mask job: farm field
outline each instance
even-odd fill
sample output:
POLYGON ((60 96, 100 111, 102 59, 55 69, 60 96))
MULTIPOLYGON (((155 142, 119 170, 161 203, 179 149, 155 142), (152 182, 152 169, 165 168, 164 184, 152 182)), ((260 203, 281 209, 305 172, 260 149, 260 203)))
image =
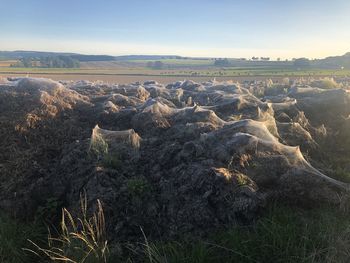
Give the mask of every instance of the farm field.
MULTIPOLYGON (((0 66, 0 75, 3 77, 16 77, 27 76, 51 78, 55 80, 75 80, 84 79, 92 81, 99 80, 110 82, 127 83, 137 81, 141 81, 153 79, 163 83, 191 78, 200 81, 205 81, 215 78, 219 80, 229 80, 233 79, 239 81, 271 78, 276 80, 286 77, 292 78, 308 77, 350 77, 350 70, 327 70, 321 69, 299 70, 284 68, 235 68, 229 67, 225 68, 209 67, 205 69, 188 69, 184 68, 176 69, 152 69, 145 67, 136 67, 128 65, 123 67, 123 65, 107 62, 101 67, 101 63, 95 63, 88 66, 87 63, 80 68, 16 68, 0 66)), ((0 61, 3 65, 9 62, 4 62, 0 61)))
POLYGON ((9 67, 13 64, 16 63, 16 60, 1 60, 0 58, 0 68, 5 67, 9 67))
MULTIPOLYGON (((89 81, 101 81, 109 83, 113 83, 126 84, 134 82, 143 82, 149 80, 153 80, 163 84, 189 79, 189 77, 179 76, 163 76, 141 75, 126 75, 104 74, 105 75, 97 74, 56 74, 50 73, 44 74, 40 73, 30 74, 25 73, 7 74, 1 74, 0 72, 0 77, 24 77, 47 78, 58 81, 77 81, 83 79, 89 81)), ((257 77, 249 76, 244 77, 242 76, 235 77, 191 77, 190 79, 194 80, 197 82, 203 82, 215 79, 219 81, 228 81, 230 80, 239 82, 248 81, 261 81, 266 80, 266 76, 261 76, 257 77)), ((272 80, 277 81, 283 79, 283 77, 272 77, 272 80)))
POLYGON ((228 66, 214 66, 217 59, 209 58, 162 58, 160 59, 119 59, 107 61, 82 61, 79 68, 42 68, 34 67, 32 68, 10 67, 11 64, 15 64, 17 60, 0 60, 0 75, 6 77, 10 76, 15 77, 25 76, 42 77, 47 77, 56 80, 75 80, 84 79, 93 81, 97 80, 118 82, 123 83, 153 79, 163 83, 191 78, 200 81, 205 81, 215 78, 219 80, 224 80, 233 79, 241 81, 248 80, 272 78, 277 80, 286 77, 290 78, 309 77, 350 77, 350 68, 342 69, 320 69, 316 67, 302 68, 298 68, 294 66, 292 61, 254 61, 231 59, 226 60, 231 64, 228 66), (154 67, 155 63, 161 64, 159 68, 154 67))

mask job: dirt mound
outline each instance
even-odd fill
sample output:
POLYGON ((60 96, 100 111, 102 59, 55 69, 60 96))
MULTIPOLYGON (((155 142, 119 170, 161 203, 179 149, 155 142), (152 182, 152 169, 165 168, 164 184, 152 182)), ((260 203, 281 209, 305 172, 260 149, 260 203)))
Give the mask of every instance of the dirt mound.
POLYGON ((120 86, 102 83, 79 82, 61 83, 40 79, 19 79, 0 83, 1 137, 6 139, 0 142, 0 208, 19 217, 32 217, 45 206, 48 199, 54 199, 74 210, 81 191, 85 190, 92 204, 97 197, 104 202, 111 236, 116 239, 131 239, 139 237, 139 226, 143 227, 149 237, 167 237, 188 233, 200 234, 209 232, 211 228, 253 220, 266 203, 275 199, 313 205, 323 202, 338 203, 338 194, 348 189, 348 185, 328 177, 314 167, 304 158, 303 154, 317 152, 327 133, 340 123, 345 131, 349 120, 338 116, 348 114, 348 93, 343 90, 323 90, 315 88, 291 88, 289 93, 260 99, 238 84, 212 81, 201 84, 190 81, 178 82, 164 86, 153 81, 120 86))

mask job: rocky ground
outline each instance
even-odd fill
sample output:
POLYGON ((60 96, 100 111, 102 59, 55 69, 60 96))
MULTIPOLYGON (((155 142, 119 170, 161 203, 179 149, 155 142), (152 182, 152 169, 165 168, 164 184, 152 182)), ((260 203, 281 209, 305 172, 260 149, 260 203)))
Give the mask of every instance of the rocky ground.
POLYGON ((275 84, 270 81, 249 86, 228 82, 215 82, 197 83, 190 81, 176 82, 165 86, 152 81, 127 85, 111 85, 81 81, 61 83, 45 79, 0 79, 0 209, 13 217, 30 220, 40 214, 48 218, 64 206, 78 211, 80 193, 85 193, 92 208, 97 198, 103 202, 107 220, 109 237, 116 240, 134 240, 140 238, 140 226, 150 238, 171 238, 185 234, 204 235, 213 229, 221 228, 231 224, 252 222, 270 201, 288 202, 302 206, 316 206, 321 203, 339 204, 349 188, 348 184, 337 180, 332 165, 331 153, 337 156, 349 156, 350 148, 348 136, 350 105, 350 93, 343 87, 337 86, 330 88, 321 81, 275 84))

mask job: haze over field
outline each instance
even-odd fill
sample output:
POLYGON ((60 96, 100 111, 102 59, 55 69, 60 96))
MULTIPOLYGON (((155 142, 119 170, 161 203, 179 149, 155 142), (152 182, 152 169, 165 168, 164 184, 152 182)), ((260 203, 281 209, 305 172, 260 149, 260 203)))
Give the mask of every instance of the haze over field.
POLYGON ((158 0, 144 1, 104 1, 102 5, 99 1, 74 1, 64 0, 56 2, 39 0, 18 1, 1 0, 0 32, 0 50, 31 50, 76 52, 90 54, 108 54, 112 55, 133 54, 173 54, 185 56, 224 57, 243 57, 262 56, 288 58, 299 57, 320 58, 332 55, 343 55, 349 50, 350 34, 348 27, 350 20, 350 2, 346 0, 323 1, 315 0, 306 1, 300 0, 289 0, 281 2, 276 0, 223 1, 196 0, 162 1, 158 0))

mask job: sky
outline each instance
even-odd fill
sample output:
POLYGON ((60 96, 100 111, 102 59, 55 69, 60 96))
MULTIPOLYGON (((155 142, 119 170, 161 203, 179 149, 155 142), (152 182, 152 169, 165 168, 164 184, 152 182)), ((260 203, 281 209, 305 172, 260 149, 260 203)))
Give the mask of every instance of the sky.
POLYGON ((159 54, 204 57, 220 57, 249 58, 253 56, 277 58, 292 58, 297 57, 320 58, 333 55, 340 55, 350 52, 350 0, 344 0, 170 0, 21 0, 0 0, 0 50, 26 50, 76 52, 86 54, 103 54, 116 55, 139 54, 159 54))

